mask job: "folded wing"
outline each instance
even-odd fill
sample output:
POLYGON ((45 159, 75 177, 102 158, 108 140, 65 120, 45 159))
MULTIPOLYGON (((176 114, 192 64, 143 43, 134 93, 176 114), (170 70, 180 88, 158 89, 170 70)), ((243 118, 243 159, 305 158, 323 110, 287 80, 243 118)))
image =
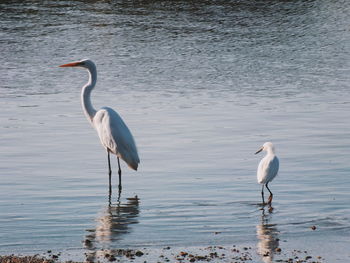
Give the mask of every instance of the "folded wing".
POLYGON ((115 154, 126 162, 131 169, 137 170, 138 165, 140 161, 139 158, 136 145, 133 137, 130 131, 122 119, 117 112, 110 108, 104 107, 96 113, 93 119, 93 124, 99 136, 101 142, 103 146, 111 152, 115 154))

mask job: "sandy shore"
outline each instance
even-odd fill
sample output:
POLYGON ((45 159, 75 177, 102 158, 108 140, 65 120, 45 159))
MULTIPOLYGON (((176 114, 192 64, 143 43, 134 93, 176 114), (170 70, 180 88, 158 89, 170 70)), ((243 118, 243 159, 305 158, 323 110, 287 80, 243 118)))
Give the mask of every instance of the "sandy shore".
MULTIPOLYGON (((267 251, 262 254, 258 254, 252 247, 234 246, 216 246, 189 248, 175 248, 167 247, 159 249, 139 249, 135 250, 129 249, 102 250, 86 253, 86 260, 82 262, 131 262, 139 263, 155 262, 159 263, 172 262, 216 262, 221 263, 225 262, 238 263, 257 262, 271 263, 275 262, 296 263, 325 263, 326 261, 320 256, 314 256, 305 251, 296 250, 284 251, 280 248, 275 248, 274 251, 267 251)), ((61 259, 60 253, 56 254, 49 252, 45 255, 24 256, 16 255, 0 256, 0 263, 79 263, 77 261, 66 259, 61 259)))
POLYGON ((52 259, 48 259, 38 256, 20 256, 10 255, 8 256, 0 256, 0 262, 3 263, 53 263, 56 261, 52 259))

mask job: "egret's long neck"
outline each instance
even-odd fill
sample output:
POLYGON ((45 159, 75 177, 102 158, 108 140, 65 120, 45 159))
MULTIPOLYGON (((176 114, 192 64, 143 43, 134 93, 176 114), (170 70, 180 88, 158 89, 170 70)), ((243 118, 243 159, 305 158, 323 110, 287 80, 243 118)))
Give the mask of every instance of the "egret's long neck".
POLYGON ((267 150, 267 155, 275 155, 275 152, 273 148, 269 147, 270 148, 267 148, 266 152, 267 150))
POLYGON ((81 97, 82 106, 85 114, 89 121, 92 122, 94 115, 95 117, 96 111, 92 105, 90 97, 92 89, 95 87, 97 79, 97 72, 95 67, 90 67, 92 68, 88 68, 89 76, 89 80, 87 84, 82 88, 81 97))

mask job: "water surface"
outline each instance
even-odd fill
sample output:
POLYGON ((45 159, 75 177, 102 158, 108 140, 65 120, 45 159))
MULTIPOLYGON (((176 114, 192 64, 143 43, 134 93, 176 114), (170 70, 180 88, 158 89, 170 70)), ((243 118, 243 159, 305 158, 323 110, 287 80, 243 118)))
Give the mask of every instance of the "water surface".
MULTIPOLYGON (((0 254, 41 253, 52 250, 84 260, 84 253, 93 253, 102 249, 129 248, 197 247, 212 245, 248 244, 261 254, 278 246, 284 249, 307 249, 334 262, 349 261, 350 229, 350 167, 349 163, 350 133, 349 111, 350 62, 349 2, 316 0, 312 1, 88 1, 27 1, 0 1, 1 14, 0 117, 0 254), (134 134, 142 161, 137 173, 123 165, 123 190, 119 200, 115 190, 109 206, 108 191, 107 157, 94 131, 83 115, 80 104, 80 88, 87 80, 87 73, 78 69, 61 69, 58 65, 83 58, 90 58, 96 62, 98 69, 98 84, 91 97, 95 107, 110 106, 118 111, 134 134), (274 194, 273 213, 260 211, 260 185, 256 184, 255 170, 262 155, 255 157, 254 152, 267 140, 275 143, 281 165, 279 175, 270 186, 274 194)), ((112 167, 116 172, 117 164, 115 159, 112 167)))

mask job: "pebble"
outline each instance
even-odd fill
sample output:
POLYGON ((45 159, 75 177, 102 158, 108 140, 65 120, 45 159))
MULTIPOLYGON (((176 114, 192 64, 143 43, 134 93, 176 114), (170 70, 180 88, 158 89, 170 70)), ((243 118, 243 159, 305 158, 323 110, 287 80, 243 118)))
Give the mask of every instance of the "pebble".
POLYGON ((135 255, 139 257, 143 256, 145 254, 141 251, 136 251, 135 255))

